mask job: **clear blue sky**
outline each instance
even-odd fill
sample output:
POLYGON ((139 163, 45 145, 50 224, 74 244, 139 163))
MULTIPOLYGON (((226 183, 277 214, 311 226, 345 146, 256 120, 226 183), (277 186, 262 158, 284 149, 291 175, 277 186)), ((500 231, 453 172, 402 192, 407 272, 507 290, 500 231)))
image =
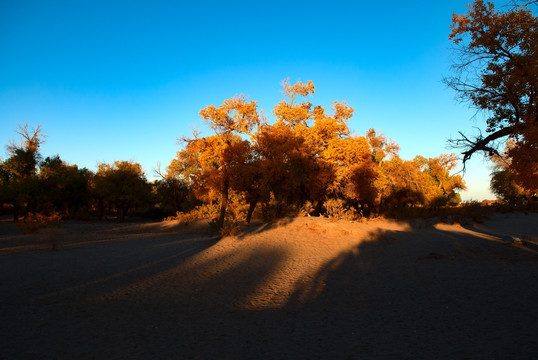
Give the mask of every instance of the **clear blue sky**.
MULTIPOLYGON (((465 105, 456 103, 453 92, 442 83, 442 77, 450 74, 451 54, 448 38, 452 13, 465 13, 468 0, 434 1, 273 1, 269 2, 241 1, 226 2, 198 1, 41 1, 5 0, 0 2, 0 144, 5 145, 17 136, 14 131, 19 123, 41 124, 47 136, 42 152, 44 156, 59 154, 67 162, 94 170, 98 161, 133 160, 142 164, 149 178, 157 163, 167 166, 179 148, 176 138, 191 133, 191 127, 204 129, 198 111, 209 104, 219 105, 227 98, 240 93, 257 102, 270 118, 272 107, 282 99, 280 82, 289 76, 291 82, 313 80, 317 91, 310 101, 328 108, 333 100, 346 101, 356 109, 349 125, 353 132, 362 135, 370 127, 378 129, 401 145, 401 157, 410 159, 419 154, 430 158, 446 152, 446 139, 474 126, 484 127, 483 119, 465 105)), ((465 179, 470 190, 463 194, 464 199, 494 198, 489 191, 489 166, 478 157, 469 163, 465 179)), ((3 148, 0 156, 5 159, 6 153, 3 148)))

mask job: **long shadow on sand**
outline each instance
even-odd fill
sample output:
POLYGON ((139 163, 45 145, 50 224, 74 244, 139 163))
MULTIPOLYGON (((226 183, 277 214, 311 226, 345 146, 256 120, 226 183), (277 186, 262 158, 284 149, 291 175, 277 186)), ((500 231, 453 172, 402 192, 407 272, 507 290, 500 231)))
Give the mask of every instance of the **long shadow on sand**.
POLYGON ((479 228, 455 230, 451 228, 409 226, 407 231, 375 231, 350 251, 335 258, 313 275, 311 283, 298 283, 286 306, 273 309, 247 309, 244 299, 266 281, 274 268, 293 255, 267 246, 254 248, 248 253, 239 255, 229 252, 189 266, 189 260, 215 243, 215 239, 168 236, 131 242, 129 247, 110 247, 106 258, 98 265, 86 257, 104 253, 89 246, 64 255, 75 259, 54 267, 54 253, 47 253, 38 261, 29 254, 14 254, 0 258, 1 283, 2 319, 0 336, 4 355, 8 358, 66 358, 285 359, 406 359, 534 359, 538 349, 535 337, 538 332, 538 308, 535 304, 538 294, 538 255, 531 249, 513 246, 503 240, 506 234, 499 230, 481 232, 479 228), (27 261, 33 265, 22 272, 29 280, 14 284, 9 279, 17 268, 9 261, 27 261), (116 262, 117 272, 105 274, 106 262, 116 262), (71 284, 65 288, 56 286, 56 280, 71 284), (79 280, 69 283, 70 275, 79 280), (81 280, 80 274, 92 274, 81 280))
MULTIPOLYGON (((509 236, 504 231, 482 231, 470 225, 461 232, 432 227, 401 232, 391 231, 372 234, 372 241, 363 242, 350 252, 330 262, 317 274, 315 282, 297 290, 290 302, 290 306, 299 306, 305 323, 316 323, 316 319, 326 318, 319 326, 305 326, 301 330, 311 338, 330 338, 333 350, 329 353, 337 358, 356 355, 363 358, 482 359, 534 359, 538 351, 536 336, 538 329, 538 307, 535 303, 538 296, 538 253, 531 247, 519 247, 505 241, 509 236)), ((526 221, 531 224, 538 218, 534 215, 526 221)), ((324 350, 314 342, 313 347, 319 351, 324 350)), ((316 357, 316 351, 308 348, 311 355, 316 357)))

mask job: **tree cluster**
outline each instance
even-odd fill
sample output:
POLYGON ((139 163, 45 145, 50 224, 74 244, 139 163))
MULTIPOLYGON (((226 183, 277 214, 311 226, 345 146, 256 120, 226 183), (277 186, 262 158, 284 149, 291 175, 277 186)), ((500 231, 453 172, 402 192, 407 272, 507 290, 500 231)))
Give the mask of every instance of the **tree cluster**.
POLYGON ((306 100, 315 90, 313 82, 290 84, 287 80, 283 83, 285 98, 272 109, 276 120, 270 125, 258 110, 257 103, 240 96, 226 100, 218 107, 210 105, 200 111, 201 116, 209 125, 215 134, 204 137, 184 138, 184 146, 158 181, 148 182, 140 165, 131 161, 117 161, 111 164, 101 163, 95 173, 64 162, 58 155, 42 159, 39 149, 44 140, 41 128, 29 129, 27 125, 19 127, 20 143, 11 143, 8 147, 9 158, 0 163, 0 203, 11 210, 15 221, 36 213, 55 213, 67 218, 80 218, 91 214, 99 219, 111 214, 121 223, 132 209, 149 208, 161 215, 191 210, 194 206, 206 203, 219 207, 217 226, 222 227, 227 216, 242 216, 249 223, 257 208, 264 218, 278 217, 305 209, 308 214, 319 214, 336 211, 333 204, 339 204, 343 211, 367 214, 374 210, 420 206, 434 207, 457 204, 460 200, 457 190, 466 188, 460 176, 449 174, 458 161, 454 155, 443 155, 430 159, 419 156, 412 160, 403 160, 398 155, 399 146, 371 128, 364 137, 351 134, 347 123, 355 111, 344 102, 333 102, 330 113, 306 100), (330 212, 326 204, 333 200, 330 212))
MULTIPOLYGON (((0 205, 13 213, 15 221, 36 212, 57 212, 69 218, 84 210, 100 218, 112 213, 121 222, 132 209, 148 206, 161 213, 187 211, 198 205, 211 204, 204 209, 218 207, 217 226, 222 227, 227 216, 243 213, 247 223, 257 211, 265 218, 278 217, 300 209, 309 214, 342 212, 365 213, 412 206, 435 207, 457 204, 461 200, 457 191, 466 188, 461 176, 450 174, 458 162, 455 154, 446 154, 433 158, 416 157, 411 161, 398 157, 398 145, 372 129, 363 136, 353 135, 347 125, 355 110, 344 102, 334 102, 330 111, 307 100, 316 91, 313 82, 291 84, 284 80, 284 99, 273 108, 274 121, 270 124, 257 107, 257 103, 240 95, 226 100, 219 106, 209 105, 199 112, 213 131, 211 136, 183 138, 183 147, 158 180, 149 184, 139 164, 127 161, 117 161, 112 164, 100 164, 96 173, 66 163, 58 156, 42 159, 39 148, 44 139, 41 128, 29 130, 27 125, 20 127, 21 142, 8 144, 8 158, 0 164, 0 205)), ((452 147, 462 149, 463 164, 478 152, 484 152, 495 164, 490 186, 497 196, 512 203, 525 199, 538 198, 538 20, 532 11, 538 9, 538 1, 513 0, 512 7, 499 11, 491 3, 475 0, 466 14, 453 16, 450 38, 454 43, 457 56, 453 76, 445 79, 448 86, 456 91, 460 99, 486 114, 487 134, 470 135, 460 132, 461 137, 450 141, 452 147)))
POLYGON ((105 214, 113 215, 120 221, 124 221, 126 214, 134 208, 157 202, 162 191, 152 190, 152 184, 148 183, 139 164, 128 161, 117 161, 112 164, 100 164, 96 174, 85 168, 79 169, 77 165, 70 165, 63 161, 58 155, 42 159, 39 149, 44 140, 42 128, 30 129, 25 125, 19 127, 18 132, 22 140, 18 143, 13 142, 7 146, 9 157, 0 164, 0 205, 11 210, 15 222, 27 218, 32 214, 58 214, 65 218, 85 218, 92 212, 101 220, 105 214))
POLYGON ((249 222, 256 208, 260 208, 265 217, 278 217, 309 204, 310 212, 318 214, 325 212, 324 204, 329 200, 337 199, 348 209, 363 213, 388 208, 411 206, 441 206, 459 203, 460 197, 456 191, 465 187, 461 176, 449 174, 458 161, 455 155, 442 155, 436 158, 426 158, 419 156, 412 160, 403 160, 398 155, 398 145, 372 129, 364 136, 352 135, 347 124, 355 110, 344 102, 334 102, 329 113, 321 106, 315 106, 306 99, 316 91, 313 82, 291 84, 284 80, 283 87, 285 98, 273 108, 274 123, 270 125, 257 109, 257 103, 240 95, 226 100, 219 106, 210 105, 200 111, 201 116, 213 131, 213 135, 203 137, 183 138, 184 147, 167 168, 167 177, 188 185, 201 202, 219 204, 218 227, 223 226, 231 200, 245 204, 246 221, 249 222))

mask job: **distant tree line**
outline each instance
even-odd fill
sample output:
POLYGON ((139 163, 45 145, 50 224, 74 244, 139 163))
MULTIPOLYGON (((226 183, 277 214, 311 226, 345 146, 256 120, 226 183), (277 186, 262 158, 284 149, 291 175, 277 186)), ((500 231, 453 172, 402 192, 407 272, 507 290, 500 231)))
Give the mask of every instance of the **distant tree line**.
POLYGON ((43 158, 39 150, 44 138, 41 127, 30 129, 26 124, 19 127, 20 142, 11 142, 7 147, 9 157, 4 161, 0 161, 0 202, 3 210, 11 212, 15 222, 27 218, 30 214, 40 213, 49 214, 55 212, 65 218, 76 219, 86 219, 92 216, 102 220, 105 216, 114 216, 119 222, 124 221, 127 214, 136 210, 143 215, 160 217, 184 209, 183 202, 187 201, 189 190, 173 180, 160 180, 152 183, 148 182, 140 165, 131 161, 117 161, 112 164, 99 164, 98 169, 95 173, 85 168, 80 169, 77 165, 70 165, 57 156, 43 158))

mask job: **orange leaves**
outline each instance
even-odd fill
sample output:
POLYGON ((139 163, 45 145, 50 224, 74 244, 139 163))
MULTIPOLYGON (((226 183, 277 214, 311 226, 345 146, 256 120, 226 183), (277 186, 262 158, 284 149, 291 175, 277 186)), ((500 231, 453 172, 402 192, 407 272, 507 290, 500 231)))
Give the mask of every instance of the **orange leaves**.
MULTIPOLYGON (((286 99, 279 102, 272 111, 277 120, 271 125, 260 121, 256 102, 248 102, 241 96, 226 100, 218 107, 211 105, 201 110, 200 114, 215 131, 215 135, 187 141, 186 148, 178 153, 178 159, 170 164, 169 170, 178 171, 188 179, 198 198, 205 201, 216 200, 221 202, 221 220, 227 204, 229 192, 240 193, 243 199, 249 202, 249 215, 259 201, 265 206, 272 200, 278 214, 281 208, 291 205, 301 205, 308 201, 320 208, 327 198, 336 197, 356 206, 367 204, 373 207, 379 195, 387 196, 399 189, 411 189, 422 199, 426 197, 419 190, 428 183, 428 175, 420 168, 429 161, 403 161, 397 157, 398 145, 371 129, 366 136, 351 136, 347 122, 353 115, 354 109, 345 102, 333 102, 329 115, 322 106, 315 106, 309 101, 298 102, 296 98, 311 95, 315 89, 311 81, 292 85, 285 79, 283 86, 286 99), (249 139, 245 140, 244 134, 250 135, 249 139)), ((439 163, 443 170, 452 165, 450 157, 440 157, 439 163)))
POLYGON ((133 174, 137 176, 144 177, 144 174, 141 165, 132 161, 116 161, 112 164, 102 163, 98 164, 98 169, 97 174, 102 175, 109 174, 113 172, 120 171, 120 172, 133 174))
POLYGON ((449 40, 453 41, 455 44, 459 44, 462 40, 461 34, 467 31, 468 26, 470 22, 469 18, 464 15, 453 14, 452 18, 452 22, 451 26, 452 30, 449 36, 449 40))
POLYGON ((229 134, 218 134, 211 136, 192 140, 188 142, 186 148, 178 153, 178 159, 170 164, 169 169, 177 169, 179 174, 186 178, 198 197, 206 201, 214 200, 218 194, 222 191, 224 186, 228 186, 232 178, 239 168, 249 162, 252 151, 250 143, 246 140, 242 140, 239 135, 229 134))
POLYGON ((343 122, 349 119, 353 116, 354 110, 352 107, 348 106, 346 102, 344 101, 340 103, 336 101, 334 101, 332 106, 331 107, 331 108, 334 112, 333 118, 337 121, 343 122))
POLYGON ((371 128, 367 131, 367 135, 368 141, 372 150, 373 156, 373 160, 380 165, 387 155, 392 157, 397 156, 399 149, 399 145, 395 143, 392 139, 388 139, 383 135, 377 135, 375 130, 371 128))
POLYGON ((335 112, 333 116, 326 115, 323 108, 319 106, 314 109, 313 116, 315 120, 313 125, 310 129, 308 136, 312 142, 317 144, 322 147, 326 147, 331 139, 344 137, 349 135, 349 129, 346 122, 353 114, 353 108, 347 106, 346 102, 339 103, 335 101, 331 107, 335 112))
POLYGON ((507 149, 507 154, 511 159, 510 169, 513 173, 518 184, 525 189, 530 196, 538 196, 538 125, 531 125, 524 133, 524 139, 516 143, 511 147, 507 149))
POLYGON ((312 105, 310 102, 303 102, 299 104, 294 104, 296 96, 302 96, 304 97, 314 93, 315 89, 314 84, 310 80, 305 84, 299 82, 290 87, 289 79, 287 79, 282 82, 285 97, 289 98, 289 102, 284 101, 284 100, 274 107, 273 112, 278 121, 282 121, 288 124, 289 126, 294 127, 298 125, 306 125, 307 123, 312 117, 311 109, 312 105))
POLYGON ((263 127, 257 139, 258 151, 264 158, 274 158, 288 155, 289 154, 302 148, 304 141, 304 139, 297 135, 294 130, 282 122, 278 122, 272 126, 268 125, 263 127))
POLYGON ((346 166, 371 160, 371 150, 365 137, 350 137, 348 138, 335 138, 330 141, 326 149, 323 153, 324 158, 336 164, 346 166))
POLYGON ((452 31, 448 38, 456 44, 462 41, 462 37, 465 33, 479 31, 473 35, 473 39, 477 39, 476 35, 480 36, 486 34, 488 29, 497 27, 499 23, 495 13, 495 8, 493 3, 489 3, 485 4, 482 0, 478 0, 471 4, 468 5, 469 10, 466 15, 453 14, 451 27, 452 31))
POLYGON ((468 102, 474 107, 487 113, 486 121, 488 136, 477 135, 471 138, 463 135, 458 139, 452 139, 450 143, 463 150, 464 162, 477 152, 484 152, 490 155, 498 150, 498 139, 506 142, 508 138, 523 139, 526 135, 526 128, 536 123, 538 71, 538 19, 529 7, 534 1, 519 5, 516 1, 512 2, 512 7, 503 7, 496 11, 494 4, 476 0, 465 15, 454 15, 450 39, 458 45, 457 52, 458 57, 454 65, 455 75, 445 79, 446 84, 456 91, 460 100, 468 102))
POLYGON ((284 91, 286 97, 290 98, 290 104, 294 105, 293 104, 293 100, 295 96, 306 96, 315 93, 315 87, 312 81, 308 80, 306 84, 304 84, 300 81, 290 87, 289 79, 290 78, 283 80, 282 84, 284 91))
POLYGON ((209 123, 209 126, 217 133, 230 133, 234 132, 241 133, 253 136, 252 131, 261 125, 260 117, 257 111, 257 103, 254 101, 248 101, 241 95, 226 100, 218 108, 213 105, 210 105, 200 111, 200 116, 209 123))
POLYGON ((395 201, 394 205, 402 205, 401 201, 409 201, 431 206, 436 206, 445 205, 459 199, 455 191, 465 189, 465 184, 460 175, 450 175, 449 171, 456 165, 457 157, 453 154, 444 154, 436 158, 425 158, 419 155, 412 160, 403 160, 396 156, 391 159, 384 162, 379 167, 381 176, 378 180, 376 185, 380 190, 383 197, 395 201))
POLYGON ((273 113, 279 121, 283 121, 293 127, 300 124, 304 125, 311 117, 310 110, 311 104, 307 102, 303 102, 302 104, 293 106, 282 100, 279 104, 274 107, 273 113))
POLYGON ((376 178, 377 174, 372 161, 372 153, 367 140, 365 137, 349 137, 347 138, 334 138, 329 141, 327 148, 323 152, 323 156, 333 167, 335 174, 335 178, 333 183, 330 188, 332 192, 350 199, 373 201, 375 191, 373 190, 373 182, 376 178))
POLYGON ((349 135, 349 129, 346 122, 353 116, 354 109, 343 102, 339 102, 335 101, 331 107, 334 112, 332 116, 325 113, 323 106, 316 106, 312 109, 312 102, 293 103, 296 96, 306 96, 314 92, 314 86, 310 80, 306 85, 300 82, 292 86, 289 85, 289 81, 285 80, 283 84, 285 95, 291 100, 288 102, 282 101, 274 107, 273 113, 276 117, 278 122, 281 122, 292 129, 306 141, 315 153, 320 153, 327 146, 328 142, 332 139, 349 135))
POLYGON ((530 10, 518 7, 508 11, 496 11, 494 3, 485 3, 481 0, 476 0, 465 15, 453 14, 449 39, 457 45, 465 39, 469 39, 468 47, 475 50, 468 54, 478 56, 478 60, 491 57, 496 61, 501 58, 513 60, 513 56, 519 51, 523 52, 530 47, 536 47, 536 29, 538 22, 530 10))

